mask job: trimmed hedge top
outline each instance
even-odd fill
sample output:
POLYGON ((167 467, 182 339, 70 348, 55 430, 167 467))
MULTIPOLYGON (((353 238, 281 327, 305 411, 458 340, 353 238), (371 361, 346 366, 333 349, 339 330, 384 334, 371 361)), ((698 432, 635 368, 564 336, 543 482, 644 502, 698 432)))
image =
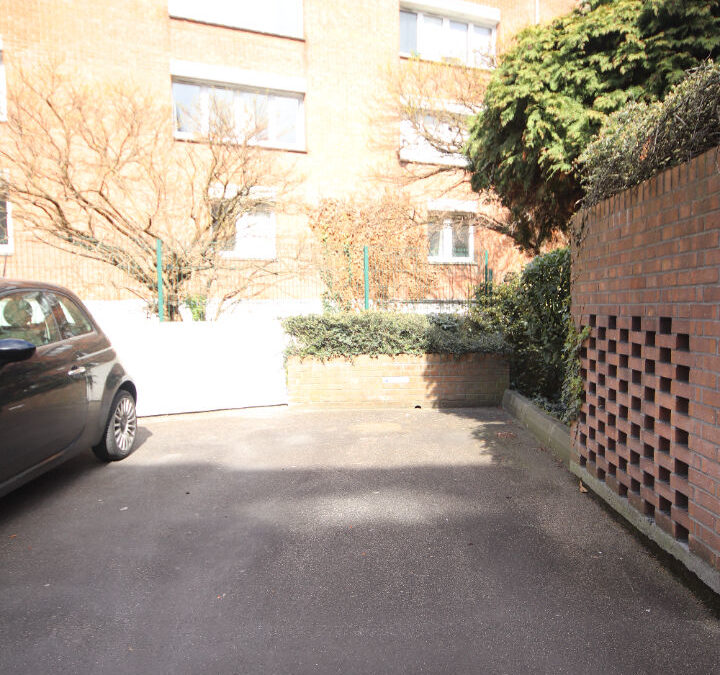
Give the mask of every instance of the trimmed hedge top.
POLYGON ((635 186, 664 170, 682 163, 720 144, 720 66, 707 61, 701 66, 688 72, 687 77, 672 89, 663 101, 650 104, 640 103, 631 104, 609 117, 597 139, 585 149, 579 160, 583 176, 583 183, 586 193, 582 206, 588 208, 622 191, 635 186))
POLYGON ((292 339, 285 355, 304 357, 313 356, 323 360, 335 357, 350 357, 362 355, 384 355, 442 353, 459 355, 472 352, 489 353, 507 353, 508 349, 502 337, 498 334, 481 333, 466 317, 448 314, 423 315, 382 312, 366 312, 360 313, 339 312, 323 314, 291 317, 283 321, 283 328, 292 339))

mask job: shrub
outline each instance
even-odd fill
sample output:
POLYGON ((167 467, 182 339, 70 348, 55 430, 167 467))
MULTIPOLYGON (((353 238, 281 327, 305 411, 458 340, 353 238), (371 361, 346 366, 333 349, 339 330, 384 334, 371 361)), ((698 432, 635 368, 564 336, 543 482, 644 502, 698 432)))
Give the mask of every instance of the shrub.
POLYGON ((512 385, 525 395, 542 404, 547 411, 567 422, 575 418, 581 393, 576 387, 579 375, 578 352, 586 333, 579 335, 570 328, 570 251, 565 247, 535 258, 525 269, 519 278, 493 287, 489 293, 479 290, 470 316, 481 331, 500 331, 511 350, 510 360, 512 385))
POLYGON ((471 307, 470 315, 472 320, 479 329, 487 333, 498 333, 507 335, 517 319, 518 306, 517 302, 519 282, 519 277, 512 275, 502 284, 490 283, 487 289, 483 283, 477 290, 474 302, 471 307))
POLYGON ((320 244, 320 273, 327 290, 324 297, 325 304, 329 309, 348 310, 360 308, 364 297, 363 246, 368 245, 372 275, 370 298, 374 304, 403 296, 403 289, 427 288, 432 286, 437 276, 437 271, 427 260, 428 247, 425 222, 406 196, 390 191, 377 196, 359 196, 353 199, 324 199, 309 214, 309 226, 320 244))
POLYGON ((557 229, 565 231, 583 193, 576 160, 600 130, 608 115, 625 108, 634 101, 648 103, 664 98, 672 85, 681 80, 685 71, 720 53, 720 0, 583 0, 575 11, 549 24, 534 26, 522 31, 493 73, 485 95, 484 108, 473 121, 467 151, 472 161, 472 185, 475 190, 494 190, 513 217, 514 237, 522 244, 539 252, 541 244, 557 229))
POLYGON ((687 78, 673 88, 663 101, 651 104, 635 103, 612 115, 603 127, 599 136, 580 157, 583 184, 586 194, 583 205, 589 207, 604 199, 640 183, 663 170, 687 161, 699 154, 720 144, 720 66, 709 62, 688 72, 687 78))
POLYGON ((513 347, 515 366, 513 379, 518 389, 529 394, 537 394, 550 398, 557 398, 564 379, 563 347, 566 337, 566 328, 570 313, 570 249, 562 248, 536 258, 526 267, 521 276, 517 291, 516 319, 512 323, 508 336, 509 343, 513 347))
POLYGON ((576 420, 580 412, 584 388, 584 384, 581 375, 580 351, 585 340, 589 337, 590 327, 586 326, 578 331, 571 317, 567 324, 566 338, 563 349, 564 371, 564 378, 560 398, 560 413, 559 417, 564 423, 569 424, 576 420))
POLYGON ((206 321, 207 303, 207 297, 203 295, 189 295, 184 301, 185 306, 190 310, 193 321, 206 321))
POLYGON ((445 353, 459 355, 472 352, 491 353, 507 353, 507 347, 499 333, 485 333, 465 317, 445 314, 433 315, 421 315, 379 312, 332 312, 326 314, 291 317, 283 321, 283 327, 292 340, 286 352, 286 356, 315 357, 323 360, 334 357, 351 357, 359 355, 445 353))

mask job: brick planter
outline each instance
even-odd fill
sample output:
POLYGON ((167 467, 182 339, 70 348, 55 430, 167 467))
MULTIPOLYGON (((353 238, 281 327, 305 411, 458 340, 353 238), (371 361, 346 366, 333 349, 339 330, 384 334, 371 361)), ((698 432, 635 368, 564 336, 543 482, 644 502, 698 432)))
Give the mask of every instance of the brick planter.
POLYGON ((470 407, 500 405, 505 390, 509 384, 509 370, 506 360, 497 355, 467 354, 460 357, 441 354, 362 357, 353 359, 335 358, 324 362, 308 358, 301 360, 296 357, 289 359, 287 368, 289 401, 291 405, 307 407, 470 407))

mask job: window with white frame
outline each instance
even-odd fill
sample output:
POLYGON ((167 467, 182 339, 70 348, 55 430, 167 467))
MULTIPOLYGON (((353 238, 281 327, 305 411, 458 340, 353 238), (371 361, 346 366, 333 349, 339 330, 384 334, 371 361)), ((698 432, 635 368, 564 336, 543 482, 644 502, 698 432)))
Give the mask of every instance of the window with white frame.
POLYGON ((418 56, 423 59, 461 64, 476 67, 492 67, 495 55, 496 26, 499 20, 498 10, 491 10, 475 4, 461 1, 447 2, 434 0, 426 2, 402 2, 400 12, 400 54, 404 56, 418 56))
POLYGON ((418 109, 413 119, 402 119, 400 126, 400 143, 399 158, 403 161, 438 165, 464 167, 468 166, 468 159, 460 152, 467 139, 467 130, 464 124, 464 114, 442 110, 418 109))
POLYGON ((12 229, 11 220, 11 205, 4 196, 0 195, 0 255, 7 255, 13 253, 12 229))
POLYGON ((439 263, 474 263, 474 228, 468 221, 467 217, 461 214, 454 214, 432 220, 428 223, 429 261, 439 263))
POLYGON ((233 2, 226 0, 168 0, 169 16, 173 17, 284 36, 301 38, 303 33, 303 0, 262 0, 262 2, 251 2, 247 0, 237 0, 233 2))
POLYGON ((235 231, 235 236, 220 243, 223 257, 248 260, 274 260, 276 256, 276 219, 274 211, 270 206, 260 206, 242 215, 236 220, 235 231))
POLYGON ((238 140, 271 147, 300 150, 304 148, 303 94, 299 93, 269 91, 173 78, 172 89, 176 134, 177 138, 196 138, 206 136, 213 130, 221 129, 237 136, 238 140))

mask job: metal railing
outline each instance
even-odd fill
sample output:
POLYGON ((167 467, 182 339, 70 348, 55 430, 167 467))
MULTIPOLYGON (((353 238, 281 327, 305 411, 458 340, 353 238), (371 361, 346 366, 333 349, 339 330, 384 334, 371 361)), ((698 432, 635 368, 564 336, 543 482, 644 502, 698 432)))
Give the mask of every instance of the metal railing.
MULTIPOLYGON (((438 263, 429 260, 427 248, 396 250, 380 246, 354 246, 339 254, 330 254, 317 242, 304 246, 300 253, 278 241, 278 257, 272 260, 223 260, 220 268, 200 272, 184 269, 158 242, 153 266, 156 279, 153 308, 164 319, 169 319, 169 307, 189 302, 202 304, 213 298, 229 302, 256 302, 268 305, 311 301, 315 305, 349 310, 402 308, 460 305, 476 294, 478 288, 487 288, 493 277, 486 251, 471 262, 438 263)), ((148 299, 148 289, 139 287, 127 269, 98 262, 23 236, 16 238, 14 254, 1 259, 3 276, 52 282, 69 287, 87 300, 148 299)))

